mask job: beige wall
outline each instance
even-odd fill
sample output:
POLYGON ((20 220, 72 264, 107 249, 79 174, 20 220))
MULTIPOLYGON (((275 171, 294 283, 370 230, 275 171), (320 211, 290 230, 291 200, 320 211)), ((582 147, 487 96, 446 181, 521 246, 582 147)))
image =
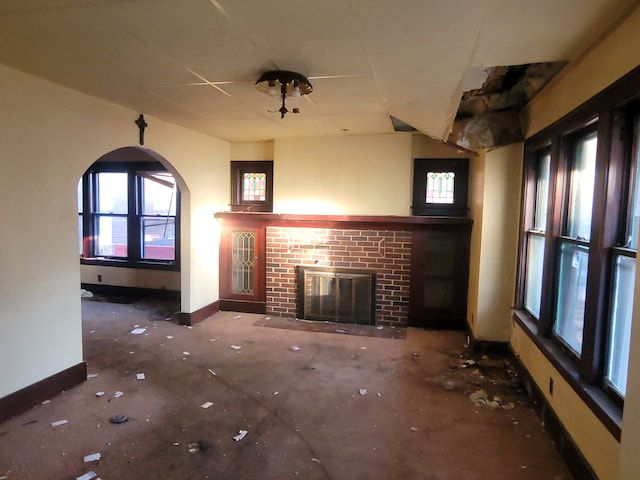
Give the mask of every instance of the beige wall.
MULTIPOLYGON (((640 326, 634 321, 629 375, 621 442, 616 442, 578 397, 562 379, 518 326, 514 325, 512 341, 514 350, 522 359, 543 392, 547 393, 547 387, 550 376, 554 380, 554 396, 548 398, 554 410, 600 478, 626 480, 636 479, 640 470, 640 457, 637 453, 637 447, 640 442, 640 373, 638 366, 640 359, 640 326)), ((640 10, 636 9, 615 31, 578 62, 565 71, 533 99, 525 114, 527 136, 534 134, 580 105, 619 78, 640 64, 640 10)), ((636 303, 634 307, 634 320, 640 317, 640 305, 638 301, 638 282, 636 282, 636 303)))
POLYGON ((151 289, 165 289, 171 291, 181 291, 180 272, 160 270, 146 270, 104 266, 84 265, 80 265, 80 281, 84 284, 97 284, 109 286, 131 287, 151 289))
POLYGON ((580 61, 567 67, 555 78, 530 102, 525 120, 525 138, 530 136, 557 120, 586 101, 640 64, 640 6, 621 25, 580 61))
MULTIPOLYGON (((3 272, 0 278, 0 365, 12 367, 0 369, 0 398, 74 365, 82 361, 80 302, 80 272, 77 235, 77 182, 88 166, 103 154, 118 148, 137 144, 138 130, 134 123, 138 113, 69 90, 4 67, 0 67, 0 160, 3 172, 0 178, 0 201, 3 207, 3 226, 0 230, 0 260, 3 272)), ((188 292, 183 299, 183 310, 192 311, 217 299, 217 250, 216 225, 212 214, 228 203, 228 176, 229 144, 147 117, 146 145, 169 161, 183 193, 183 275, 180 286, 188 292)))
POLYGON ((238 161, 247 161, 274 160, 274 141, 258 141, 256 142, 239 142, 231 144, 231 160, 238 161))
POLYGON ((473 221, 471 236, 467 314, 467 323, 475 336, 477 328, 476 321, 478 305, 478 297, 480 285, 480 266, 482 242, 482 233, 484 216, 483 204, 484 192, 485 164, 486 160, 485 155, 486 151, 479 151, 479 155, 470 161, 469 178, 469 214, 473 221))
MULTIPOLYGON (((524 364, 546 399, 597 475, 600 480, 616 480, 617 476, 620 446, 617 441, 602 424, 529 338, 521 329, 514 325, 511 343, 513 349, 520 361, 524 364), (548 388, 550 378, 553 379, 553 395, 550 395, 548 388)), ((638 478, 634 476, 627 479, 638 478)))
POLYGON ((279 213, 388 215, 409 215, 411 202, 412 134, 399 133, 387 135, 365 136, 314 137, 296 139, 276 140, 275 145, 274 176, 274 212, 279 213))
POLYGON ((469 303, 469 322, 473 314, 472 330, 476 339, 505 342, 509 341, 510 331, 510 313, 513 306, 519 223, 519 212, 523 150, 523 144, 515 144, 486 152, 482 165, 484 169, 482 176, 474 180, 474 186, 482 182, 482 190, 474 202, 473 268, 477 275, 473 280, 475 285, 473 301, 469 303), (482 216, 481 223, 475 224, 480 219, 478 215, 482 216))

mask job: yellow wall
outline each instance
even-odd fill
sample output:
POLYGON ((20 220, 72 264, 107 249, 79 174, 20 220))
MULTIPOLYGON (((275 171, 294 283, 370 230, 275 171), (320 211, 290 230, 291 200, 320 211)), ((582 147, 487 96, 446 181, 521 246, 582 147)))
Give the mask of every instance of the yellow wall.
POLYGON ((580 61, 568 66, 537 95, 530 102, 525 120, 525 137, 528 137, 557 120, 586 101, 640 64, 640 8, 636 8, 635 12, 631 15, 613 32, 580 61))
POLYGON ((258 141, 256 142, 239 142, 231 144, 231 160, 238 161, 247 161, 252 160, 256 161, 265 160, 274 160, 274 141, 258 141))
POLYGON ((404 133, 386 135, 364 136, 316 137, 276 140, 275 145, 274 178, 274 212, 281 213, 377 215, 409 215, 411 202, 412 135, 404 133))
MULTIPOLYGON (((116 106, 0 66, 0 133, 0 160, 3 172, 0 176, 0 202, 3 206, 3 226, 0 230, 0 262, 4 271, 0 278, 0 364, 13 367, 0 369, 0 398, 83 361, 82 351, 77 219, 77 182, 86 168, 102 155, 120 147, 137 145, 138 131, 134 123, 139 113, 116 106)), ((182 216, 183 246, 181 289, 188 291, 182 301, 182 310, 189 312, 218 299, 216 223, 212 213, 228 204, 229 144, 158 120, 147 115, 146 146, 168 160, 183 194, 182 216)))
POLYGON ((486 152, 482 163, 484 170, 481 179, 477 178, 473 184, 482 183, 482 190, 475 201, 473 247, 474 259, 472 263, 478 277, 474 279, 474 301, 470 302, 468 318, 473 314, 472 330, 476 339, 505 342, 509 341, 510 331, 510 311, 513 306, 519 226, 519 211, 523 149, 523 144, 515 144, 486 152), (482 217, 480 226, 475 223, 481 213, 482 217))
MULTIPOLYGON (((527 369, 552 408, 589 463, 600 480, 613 480, 617 478, 619 451, 619 445, 617 441, 593 414, 571 387, 556 370, 524 332, 518 326, 514 325, 511 343, 513 349, 517 356, 527 369), (548 393, 549 378, 553 378, 553 396, 548 393)), ((627 478, 639 478, 636 476, 627 478)))
POLYGON ((480 275, 480 265, 482 242, 483 216, 484 181, 485 175, 485 151, 480 151, 478 156, 470 160, 469 179, 469 214, 473 221, 471 236, 467 314, 467 322, 475 336, 477 328, 476 323, 480 275))
MULTIPOLYGON (((619 445, 546 360, 537 348, 516 325, 513 331, 512 343, 514 350, 532 374, 541 391, 547 392, 549 377, 554 378, 554 396, 548 398, 555 412, 600 478, 626 480, 636 479, 640 470, 640 457, 637 453, 637 447, 640 442, 640 380, 638 364, 640 360, 640 326, 634 321, 631 351, 631 359, 621 441, 619 445)), ((544 128, 586 101, 607 86, 640 64, 640 10, 636 9, 621 25, 590 52, 551 82, 543 91, 534 98, 524 115, 527 137, 544 128)), ((637 301, 638 285, 636 281, 636 304, 634 310, 634 320, 640 317, 640 306, 637 301)))

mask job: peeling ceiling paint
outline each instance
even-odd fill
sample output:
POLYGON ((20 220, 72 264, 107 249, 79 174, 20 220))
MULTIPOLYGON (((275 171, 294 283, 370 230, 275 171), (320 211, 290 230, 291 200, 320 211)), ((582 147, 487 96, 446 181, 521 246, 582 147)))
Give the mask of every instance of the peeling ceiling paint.
POLYGON ((481 87, 469 90, 463 93, 453 125, 448 141, 469 149, 496 147, 522 141, 523 137, 520 121, 520 111, 568 62, 563 61, 519 65, 490 67, 484 70, 486 77, 481 87))

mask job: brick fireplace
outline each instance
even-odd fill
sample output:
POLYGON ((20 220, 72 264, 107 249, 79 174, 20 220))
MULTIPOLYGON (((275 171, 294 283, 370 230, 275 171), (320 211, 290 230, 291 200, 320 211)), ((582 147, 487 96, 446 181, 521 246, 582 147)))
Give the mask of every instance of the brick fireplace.
MULTIPOLYGON (((394 326, 416 326, 427 328, 463 329, 466 324, 466 310, 471 219, 458 217, 396 216, 353 216, 218 212, 214 215, 221 225, 220 258, 220 292, 219 309, 302 318, 304 314, 299 299, 305 288, 298 286, 298 272, 310 269, 339 272, 332 280, 329 275, 318 281, 318 295, 326 297, 330 291, 343 297, 333 309, 343 311, 348 303, 345 292, 351 287, 354 298, 349 312, 343 315, 350 322, 394 326), (371 318, 365 319, 361 302, 364 282, 348 275, 363 272, 370 275, 372 290, 369 294, 371 318)), ((327 298, 310 300, 322 306, 321 311, 308 316, 321 319, 334 314, 328 313, 327 298)))
POLYGON ((283 227, 268 226, 266 230, 266 309, 269 314, 290 317, 300 316, 299 311, 296 266, 341 267, 375 272, 376 280, 374 325, 387 325, 406 326, 408 317, 411 253, 411 232, 361 229, 346 229, 283 227))

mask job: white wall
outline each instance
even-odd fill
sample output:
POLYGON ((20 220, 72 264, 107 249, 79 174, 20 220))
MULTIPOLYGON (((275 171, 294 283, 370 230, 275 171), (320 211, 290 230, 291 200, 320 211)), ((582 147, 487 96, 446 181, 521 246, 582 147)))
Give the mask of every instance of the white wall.
MULTIPOLYGON (((139 113, 106 103, 4 67, 0 66, 0 161, 3 169, 0 178, 0 203, 3 208, 3 221, 0 230, 0 262, 2 269, 0 280, 0 365, 12 367, 0 369, 0 398, 74 365, 82 361, 76 190, 78 180, 89 165, 103 154, 118 148, 138 144, 138 130, 134 122, 139 113)), ((212 214, 228 203, 228 182, 229 144, 147 117, 146 146, 170 161, 176 171, 183 194, 183 273, 182 288, 188 292, 183 301, 183 310, 191 312, 218 299, 216 224, 212 214)))

